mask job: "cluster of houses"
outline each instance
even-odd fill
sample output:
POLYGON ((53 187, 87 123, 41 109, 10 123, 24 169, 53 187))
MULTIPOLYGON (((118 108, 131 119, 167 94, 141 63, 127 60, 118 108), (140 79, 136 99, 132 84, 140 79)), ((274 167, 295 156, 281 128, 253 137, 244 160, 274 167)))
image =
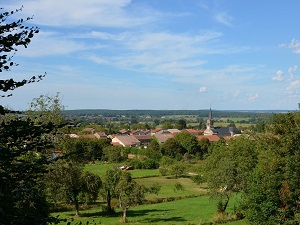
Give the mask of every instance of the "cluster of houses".
POLYGON ((112 135, 107 135, 102 132, 94 132, 94 128, 87 128, 84 130, 90 132, 90 134, 83 135, 71 134, 70 135, 71 138, 77 138, 81 137, 88 138, 108 138, 112 139, 111 144, 115 146, 134 147, 144 147, 148 145, 152 137, 155 137, 159 143, 163 143, 170 138, 172 138, 178 133, 183 132, 187 132, 197 137, 198 141, 206 137, 210 142, 216 142, 222 137, 225 139, 229 139, 235 136, 240 135, 240 131, 235 127, 214 127, 214 122, 211 109, 207 121, 205 130, 185 129, 181 130, 175 129, 169 129, 165 130, 161 128, 157 128, 153 130, 121 130, 117 133, 112 135))

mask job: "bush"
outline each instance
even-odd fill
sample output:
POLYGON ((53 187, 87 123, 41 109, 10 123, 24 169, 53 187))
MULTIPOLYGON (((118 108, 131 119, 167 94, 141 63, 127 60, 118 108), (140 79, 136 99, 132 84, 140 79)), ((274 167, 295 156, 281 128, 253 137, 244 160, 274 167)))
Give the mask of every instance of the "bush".
POLYGON ((135 168, 136 169, 143 169, 144 166, 142 162, 136 159, 132 159, 129 163, 129 166, 131 166, 135 168))
POLYGON ((159 172, 160 172, 162 176, 167 176, 169 174, 169 170, 166 168, 161 168, 163 167, 159 168, 159 172))
POLYGON ((159 168, 159 163, 153 159, 148 159, 144 161, 143 164, 143 168, 146 169, 155 169, 159 168))

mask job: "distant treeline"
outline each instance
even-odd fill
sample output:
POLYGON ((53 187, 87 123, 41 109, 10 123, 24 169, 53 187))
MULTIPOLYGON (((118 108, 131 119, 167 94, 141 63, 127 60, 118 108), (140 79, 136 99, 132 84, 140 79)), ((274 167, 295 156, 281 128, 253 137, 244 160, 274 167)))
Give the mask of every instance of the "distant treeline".
MULTIPOLYGON (((67 116, 93 116, 114 117, 118 117, 122 116, 129 117, 148 116, 155 117, 159 118, 165 116, 178 116, 183 115, 187 116, 187 115, 207 118, 209 114, 209 110, 120 110, 98 109, 82 109, 80 110, 65 110, 64 113, 67 116)), ((273 114, 284 113, 289 111, 285 110, 251 110, 247 111, 243 110, 244 111, 232 110, 212 110, 213 114, 213 117, 218 118, 227 117, 234 118, 239 117, 243 118, 248 117, 248 118, 259 117, 267 117, 273 114)))

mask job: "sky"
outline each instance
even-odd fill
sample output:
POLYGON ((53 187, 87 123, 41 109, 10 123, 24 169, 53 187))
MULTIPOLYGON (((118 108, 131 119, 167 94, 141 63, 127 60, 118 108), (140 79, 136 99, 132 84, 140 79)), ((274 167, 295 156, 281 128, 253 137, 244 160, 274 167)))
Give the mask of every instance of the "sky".
POLYGON ((41 95, 54 95, 58 92, 65 109, 121 109, 186 110, 211 109, 224 110, 296 110, 300 99, 300 23, 300 0, 254 0, 250 1, 230 0, 76 0, 69 1, 55 0, 2 0, 2 8, 9 11, 24 6, 22 10, 9 19, 33 17, 26 25, 39 27, 40 31, 33 39, 28 48, 19 48, 13 60, 20 65, 0 75, 5 78, 28 79, 32 76, 47 73, 46 77, 41 82, 26 85, 13 91, 13 97, 2 98, 0 104, 16 110, 24 110, 28 108, 31 101, 41 95))

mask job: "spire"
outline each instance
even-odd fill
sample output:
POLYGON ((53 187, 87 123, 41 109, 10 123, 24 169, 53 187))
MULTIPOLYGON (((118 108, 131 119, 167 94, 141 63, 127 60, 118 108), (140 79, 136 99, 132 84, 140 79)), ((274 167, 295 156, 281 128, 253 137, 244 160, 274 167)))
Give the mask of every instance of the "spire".
POLYGON ((211 107, 210 109, 209 116, 209 120, 213 120, 213 117, 211 107))

